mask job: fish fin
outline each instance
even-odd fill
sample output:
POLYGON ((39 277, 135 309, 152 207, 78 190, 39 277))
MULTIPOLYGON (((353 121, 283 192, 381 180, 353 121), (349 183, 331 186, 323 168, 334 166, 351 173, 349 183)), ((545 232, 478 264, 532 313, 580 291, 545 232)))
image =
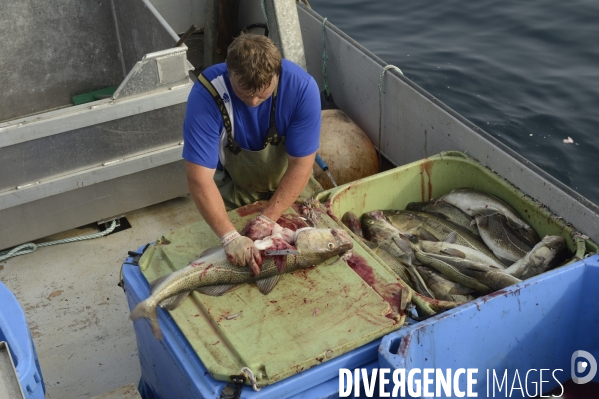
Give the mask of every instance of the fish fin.
POLYGON ((217 252, 222 250, 222 247, 220 246, 216 246, 207 249, 200 254, 199 258, 200 258, 211 255, 217 252))
POLYGON ((399 248, 401 250, 405 253, 410 253, 412 250, 409 242, 406 236, 400 235, 400 237, 393 237, 393 240, 395 243, 399 248))
POLYGON ((172 296, 160 302, 159 306, 164 309, 171 310, 172 310, 176 309, 189 294, 192 291, 188 291, 172 296))
POLYGON ((444 241, 448 243, 455 243, 457 239, 457 231, 453 231, 449 233, 444 241))
POLYGON ((480 227, 485 227, 487 226, 489 221, 489 217, 487 216, 480 216, 480 215, 475 217, 476 222, 479 228, 480 227))
POLYGON ((440 251, 443 253, 451 256, 458 257, 464 259, 466 258, 466 256, 462 251, 452 248, 447 248, 440 251))
POLYGON ((466 269, 477 272, 488 272, 489 270, 489 268, 485 266, 479 265, 472 263, 467 266, 465 266, 465 270, 466 269))
POLYGON ((158 322, 158 318, 156 308, 148 305, 148 300, 145 300, 137 305, 132 311, 130 315, 130 320, 134 321, 141 318, 147 318, 150 322, 152 331, 156 339, 162 340, 163 336, 158 322))
POLYGON ((262 279, 256 281, 256 284, 261 293, 265 295, 269 294, 276 285, 278 282, 281 276, 279 275, 274 275, 274 276, 262 279))
POLYGON ((434 242, 438 241, 436 237, 427 230, 423 228, 419 228, 418 230, 418 234, 417 235, 423 239, 428 241, 432 241, 434 242))
POLYGON ((160 277, 150 282, 150 291, 152 295, 155 292, 156 288, 157 287, 167 279, 169 275, 167 273, 167 275, 160 277))
POLYGON ((195 290, 203 294, 211 296, 219 296, 225 293, 234 287, 235 287, 234 283, 233 285, 215 285, 200 287, 195 290))

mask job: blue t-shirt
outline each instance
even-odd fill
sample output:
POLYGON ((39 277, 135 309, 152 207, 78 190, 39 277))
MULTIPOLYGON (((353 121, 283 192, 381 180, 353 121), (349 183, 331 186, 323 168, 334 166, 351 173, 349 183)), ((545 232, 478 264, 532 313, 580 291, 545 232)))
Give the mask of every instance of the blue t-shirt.
MULTIPOLYGON (((319 89, 314 79, 299 66, 287 60, 283 60, 276 99, 275 125, 280 136, 286 136, 286 152, 293 157, 301 157, 313 154, 319 149, 321 113, 319 89)), ((219 146, 220 136, 224 126, 222 116, 214 99, 198 80, 192 88, 188 100, 183 129, 184 139, 183 158, 190 162, 212 169, 219 167, 219 146)), ((230 98, 223 98, 224 102, 231 101, 233 108, 234 138, 241 148, 253 151, 261 150, 264 146, 270 122, 270 114, 272 102, 272 96, 256 107, 249 107, 236 96, 229 81, 226 63, 211 66, 202 72, 209 82, 222 75, 230 98)))

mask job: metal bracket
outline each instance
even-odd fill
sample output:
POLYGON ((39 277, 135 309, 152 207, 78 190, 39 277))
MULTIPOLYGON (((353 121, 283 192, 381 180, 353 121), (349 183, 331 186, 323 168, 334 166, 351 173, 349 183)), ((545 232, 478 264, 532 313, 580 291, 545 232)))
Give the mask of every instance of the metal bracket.
POLYGON ((219 399, 239 399, 241 395, 242 388, 245 381, 245 377, 237 376, 232 376, 231 379, 232 382, 228 384, 224 387, 219 399))

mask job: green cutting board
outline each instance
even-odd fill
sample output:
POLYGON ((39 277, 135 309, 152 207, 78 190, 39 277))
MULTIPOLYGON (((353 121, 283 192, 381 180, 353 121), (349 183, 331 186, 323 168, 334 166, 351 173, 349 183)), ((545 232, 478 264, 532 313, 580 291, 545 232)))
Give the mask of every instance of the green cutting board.
MULTIPOLYGON (((368 283, 345 262, 335 258, 318 266, 284 275, 271 293, 263 296, 254 284, 241 285, 219 297, 212 297, 195 292, 170 314, 214 379, 228 381, 232 375, 240 375, 242 367, 249 367, 256 376, 258 386, 268 385, 350 351, 396 330, 403 324, 405 317, 397 311, 401 300, 406 301, 406 292, 402 297, 396 276, 380 265, 358 245, 354 245, 361 275, 367 270, 368 283)), ((206 249, 221 244, 204 220, 165 235, 147 250, 140 262, 143 274, 150 281, 184 267, 196 259, 206 249)), ((256 216, 265 203, 257 203, 229 212, 229 216, 236 228, 241 229, 247 221, 256 216)), ((339 227, 322 211, 315 212, 317 227, 339 227)), ((284 217, 285 225, 304 223, 293 209, 289 209, 284 217)))

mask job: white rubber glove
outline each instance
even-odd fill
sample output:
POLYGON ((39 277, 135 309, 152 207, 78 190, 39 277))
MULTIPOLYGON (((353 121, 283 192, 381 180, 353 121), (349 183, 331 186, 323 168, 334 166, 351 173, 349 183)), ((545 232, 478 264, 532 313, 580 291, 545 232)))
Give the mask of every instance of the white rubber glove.
POLYGON ((229 262, 238 266, 249 266, 255 276, 259 274, 262 261, 261 255, 259 251, 255 246, 253 240, 247 237, 240 235, 236 230, 232 230, 221 237, 221 243, 223 246, 229 262))

